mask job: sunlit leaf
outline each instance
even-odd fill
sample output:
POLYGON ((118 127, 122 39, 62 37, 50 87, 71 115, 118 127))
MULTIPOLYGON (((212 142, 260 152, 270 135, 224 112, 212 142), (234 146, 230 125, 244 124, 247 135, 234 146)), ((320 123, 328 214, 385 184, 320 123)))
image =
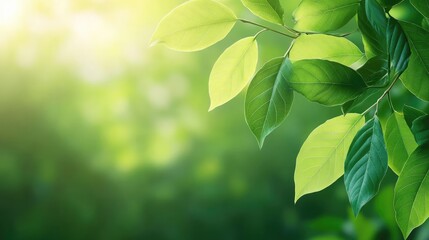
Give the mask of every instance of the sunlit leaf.
POLYGON ((321 34, 314 34, 310 35, 302 35, 295 40, 292 48, 289 55, 292 61, 296 61, 306 59, 320 59, 327 60, 340 63, 347 66, 350 66, 357 62, 361 61, 364 57, 363 53, 359 49, 355 44, 345 38, 332 36, 321 34))
POLYGON ((225 50, 215 63, 211 72, 209 80, 209 91, 211 102, 210 110, 211 110, 229 101, 241 92, 251 79, 256 69, 258 58, 258 47, 256 39, 253 37, 249 37, 240 40, 225 50))
POLYGON ((399 75, 404 72, 408 65, 410 57, 411 51, 410 53, 410 48, 406 37, 404 32, 403 32, 402 28, 397 21, 393 19, 389 19, 387 33, 387 37, 390 63, 390 67, 395 73, 395 74, 399 75))
POLYGON ((300 31, 319 32, 327 32, 335 30, 343 26, 355 15, 359 5, 360 0, 303 0, 295 11, 293 15, 296 22, 295 29, 300 31))
POLYGON ((268 21, 282 25, 283 23, 283 17, 284 11, 281 5, 279 0, 241 0, 244 6, 249 9, 252 13, 261 18, 268 21))
POLYGON ((386 36, 377 32, 369 21, 366 13, 365 4, 366 0, 362 0, 361 4, 358 11, 358 25, 361 32, 362 37, 367 58, 371 58, 375 56, 382 56, 387 55, 387 47, 386 36))
POLYGON ((401 171, 403 166, 411 154, 417 147, 414 137, 404 118, 402 114, 396 112, 389 117, 386 125, 385 136, 386 146, 388 154, 388 160, 389 166, 398 176, 401 171))
POLYGON ((410 0, 411 4, 421 13, 427 18, 429 18, 429 1, 425 0, 410 0))
POLYGON ((355 98, 361 94, 366 87, 360 75, 352 69, 338 63, 325 60, 301 60, 293 63, 293 69, 291 77, 288 81, 292 88, 303 95, 311 101, 317 102, 329 106, 340 105, 355 98))
POLYGON ((195 51, 203 49, 212 45, 223 39, 229 33, 236 21, 236 16, 229 8, 215 1, 209 0, 191 0, 175 8, 162 19, 157 28, 151 40, 152 44, 163 44, 172 49, 182 51, 195 51))
POLYGON ((290 73, 292 65, 288 59, 280 58, 276 58, 264 65, 258 72, 253 79, 247 91, 245 105, 245 115, 248 125, 257 139, 261 148, 265 138, 267 136, 283 122, 290 110, 293 100, 293 92, 288 85, 286 79, 290 73))
POLYGON ((419 117, 413 121, 412 126, 412 128, 411 128, 415 138, 418 144, 421 145, 425 144, 429 142, 429 115, 426 115, 419 117))
POLYGON ((354 214, 357 215, 362 207, 374 197, 378 191, 382 180, 387 172, 388 164, 388 160, 381 125, 376 115, 374 118, 367 122, 363 128, 357 133, 350 147, 345 163, 345 171, 344 178, 346 189, 354 214))
POLYGON ((405 164, 399 177, 395 187, 394 200, 394 205, 397 222, 403 234, 404 238, 407 238, 413 229, 421 225, 428 219, 429 215, 429 145, 427 144, 418 147, 411 155, 405 164))
POLYGON ((411 56, 409 61, 409 65, 407 69, 402 75, 401 79, 406 88, 419 98, 424 100, 429 101, 429 46, 428 42, 429 36, 429 32, 415 25, 403 22, 402 21, 401 25, 407 36, 409 44, 411 48, 411 56))
POLYGON ((316 192, 322 190, 330 185, 343 175, 344 171, 344 163, 348 149, 354 137, 359 130, 364 125, 365 121, 364 117, 359 114, 349 114, 347 115, 334 118, 321 125, 312 132, 302 146, 297 158, 295 173, 294 177, 295 181, 295 202, 302 196, 306 194, 316 192))

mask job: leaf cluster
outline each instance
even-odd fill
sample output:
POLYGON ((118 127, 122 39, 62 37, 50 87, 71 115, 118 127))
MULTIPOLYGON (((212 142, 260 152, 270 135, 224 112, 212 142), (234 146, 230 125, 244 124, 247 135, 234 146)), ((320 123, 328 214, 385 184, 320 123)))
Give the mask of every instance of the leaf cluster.
POLYGON ((355 216, 378 192, 382 181, 389 168, 398 175, 394 196, 394 206, 396 219, 405 239, 416 228, 429 218, 429 116, 420 110, 404 105, 395 107, 389 96, 399 81, 424 104, 429 100, 429 5, 419 0, 392 1, 380 0, 303 0, 293 14, 294 27, 287 26, 284 21, 284 11, 281 0, 242 0, 243 5, 255 15, 275 25, 281 25, 281 30, 239 18, 226 6, 214 0, 191 0, 172 10, 160 23, 152 39, 152 43, 161 43, 170 48, 181 51, 197 51, 208 47, 222 40, 232 29, 237 22, 261 27, 261 31, 238 41, 224 51, 214 65, 209 79, 210 111, 226 103, 246 89, 245 108, 245 119, 261 147, 269 134, 281 125, 291 110, 295 93, 300 94, 309 100, 330 107, 340 106, 344 114, 327 121, 312 132, 304 143, 297 157, 295 173, 295 202, 304 195, 322 190, 344 175, 345 187, 355 216), (265 31, 272 31, 294 40, 284 55, 267 62, 257 72, 258 58, 258 36, 265 31), (349 33, 335 33, 352 19, 356 20, 364 47, 363 52, 347 38, 349 33), (379 117, 380 103, 386 99, 389 103, 391 115, 385 121, 379 117), (410 14, 398 14, 402 11, 410 14))

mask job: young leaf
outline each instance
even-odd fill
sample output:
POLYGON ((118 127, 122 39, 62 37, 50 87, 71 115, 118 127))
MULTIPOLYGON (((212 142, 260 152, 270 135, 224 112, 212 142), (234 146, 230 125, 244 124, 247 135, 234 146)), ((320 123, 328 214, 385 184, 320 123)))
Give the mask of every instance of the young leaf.
POLYGON ((387 21, 387 19, 384 10, 379 4, 376 0, 366 0, 365 3, 365 9, 367 17, 369 21, 373 27, 380 35, 384 35, 386 31, 387 21))
POLYGON ((335 30, 343 26, 355 15, 359 5, 360 0, 303 0, 295 11, 293 15, 296 22, 295 29, 299 31, 316 32, 327 32, 335 30))
POLYGON ((387 37, 390 62, 390 66, 392 70, 394 70, 395 74, 401 75, 403 71, 404 72, 408 65, 411 52, 410 53, 410 48, 406 37, 401 27, 397 21, 391 18, 389 20, 387 32, 387 37))
POLYGON ((352 69, 338 63, 332 62, 325 60, 301 60, 293 63, 293 69, 291 77, 288 80, 290 85, 295 90, 303 95, 311 101, 317 102, 329 106, 340 105, 355 98, 361 94, 366 87, 360 75, 352 69))
POLYGON ((191 0, 175 8, 162 19, 152 37, 152 45, 159 44, 163 44, 172 49, 180 51, 195 51, 203 49, 212 45, 223 39, 229 33, 236 21, 236 16, 229 8, 215 1, 209 0, 191 0))
POLYGON ((346 157, 348 149, 354 137, 360 128, 364 125, 365 121, 363 116, 359 114, 349 114, 345 116, 340 116, 327 121, 312 132, 302 146, 297 158, 296 167, 294 176, 295 182, 295 203, 302 196, 306 194, 316 192, 322 190, 330 185, 343 175, 344 171, 344 161, 346 157))
POLYGON ((292 65, 288 59, 280 58, 276 58, 267 63, 260 69, 251 82, 247 91, 245 103, 245 113, 246 121, 248 125, 257 139, 261 148, 265 138, 267 136, 282 123, 288 114, 293 101, 293 92, 287 84, 286 78, 288 78, 288 74, 290 74, 292 65))
POLYGON ((422 14, 427 18, 429 18, 429 2, 426 0, 410 0, 411 4, 422 14))
POLYGON ((406 71, 402 74, 401 79, 406 88, 412 92, 416 96, 423 100, 429 101, 429 45, 427 42, 429 38, 429 32, 413 24, 402 22, 401 25, 407 36, 409 44, 411 48, 411 56, 409 61, 409 65, 406 71))
POLYGON ((425 113, 417 109, 407 105, 404 105, 403 111, 404 115, 404 117, 409 128, 410 128, 411 130, 413 121, 419 117, 424 116, 425 114, 425 113))
POLYGON ((418 147, 411 155, 405 164, 399 177, 395 187, 394 200, 394 205, 397 222, 403 234, 404 238, 407 238, 413 229, 424 223, 429 218, 429 179, 429 145, 427 144, 418 147))
POLYGON ((354 43, 345 38, 332 36, 321 34, 313 34, 311 35, 302 35, 295 40, 292 48, 290 52, 289 56, 292 61, 296 61, 306 59, 320 59, 327 60, 340 63, 347 66, 350 66, 357 62, 361 61, 364 57, 363 53, 359 49, 354 43))
POLYGON ((421 145, 425 144, 429 142, 429 115, 425 115, 420 117, 413 121, 412 127, 411 129, 418 144, 421 145))
POLYGON ((270 22, 275 23, 282 25, 283 25, 283 17, 284 11, 281 5, 279 0, 241 0, 244 6, 249 9, 252 13, 261 18, 270 22))
POLYGON ((366 84, 366 85, 371 86, 383 86, 387 84, 388 84, 389 79, 388 78, 388 62, 386 58, 386 57, 381 56, 377 56, 370 59, 360 68, 357 71, 362 77, 366 84))
POLYGON ((358 25, 361 32, 363 42, 367 58, 371 58, 375 56, 382 56, 387 55, 387 50, 386 37, 384 34, 380 34, 375 30, 370 22, 369 22, 365 7, 366 0, 362 0, 362 2, 360 5, 358 13, 358 25))
POLYGON ((417 144, 414 139, 413 135, 411 131, 408 127, 405 120, 403 115, 396 112, 389 117, 386 125, 385 136, 386 146, 388 154, 388 162, 391 169, 398 175, 399 175, 406 161, 413 151, 417 148, 417 144))
POLYGON ((345 163, 345 171, 344 178, 346 189, 354 214, 357 216, 361 208, 375 196, 387 171, 388 163, 387 153, 385 147, 381 125, 376 115, 374 118, 367 122, 363 128, 358 132, 351 145, 345 163))
POLYGON ((211 101, 210 111, 219 106, 222 105, 230 100, 240 93, 248 83, 255 72, 258 60, 258 47, 256 39, 253 37, 249 37, 240 40, 225 50, 214 65, 209 78, 209 93, 211 101))

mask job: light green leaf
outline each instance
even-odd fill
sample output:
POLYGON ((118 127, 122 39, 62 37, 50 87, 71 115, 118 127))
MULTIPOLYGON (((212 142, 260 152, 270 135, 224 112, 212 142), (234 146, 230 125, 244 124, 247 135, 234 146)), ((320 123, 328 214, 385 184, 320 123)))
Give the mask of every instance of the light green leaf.
POLYGON ((301 60, 293 63, 293 69, 291 77, 288 81, 291 87, 311 101, 317 102, 329 106, 340 105, 355 98, 361 94, 366 87, 360 75, 352 69, 338 63, 332 62, 325 60, 301 60))
POLYGON ((286 78, 291 71, 292 65, 288 59, 280 58, 276 58, 264 65, 258 72, 253 79, 247 91, 245 103, 245 113, 246 121, 248 125, 257 139, 261 148, 265 138, 282 123, 288 114, 293 101, 293 92, 287 84, 286 78))
POLYGON ((229 8, 215 1, 209 0, 191 0, 175 8, 162 19, 157 28, 151 40, 152 45, 159 44, 163 44, 172 49, 180 51, 195 51, 203 49, 212 45, 223 39, 230 31, 233 27, 236 21, 236 16, 229 8))
POLYGON ((283 17, 284 11, 279 1, 280 0, 241 0, 244 6, 249 9, 252 13, 261 18, 270 22, 276 23, 282 25, 283 25, 283 17))
POLYGON ((365 63, 363 67, 362 67, 357 70, 358 72, 362 77, 365 82, 368 86, 383 86, 387 85, 389 81, 388 76, 388 62, 386 57, 381 56, 377 56, 370 59, 365 63))
POLYGON ((359 114, 349 114, 345 116, 340 116, 327 121, 312 132, 302 146, 297 158, 295 173, 294 177, 295 181, 295 202, 302 196, 306 194, 316 192, 322 190, 330 185, 343 175, 344 171, 344 163, 348 149, 354 137, 358 131, 365 123, 364 117, 359 114))
POLYGON ((386 31, 387 21, 387 19, 384 10, 379 4, 376 0, 366 0, 365 3, 365 9, 367 17, 372 26, 380 35, 384 35, 386 31))
POLYGON ((395 187, 394 202, 395 213, 397 222, 403 234, 404 238, 407 238, 413 229, 424 223, 429 217, 429 145, 427 144, 418 147, 411 155, 405 164, 399 177, 395 187))
POLYGON ((411 51, 410 53, 410 48, 406 37, 404 32, 403 32, 402 28, 396 20, 391 18, 388 23, 387 36, 390 64, 390 68, 393 70, 394 74, 399 75, 403 73, 407 67, 409 62, 411 51))
POLYGON ((425 144, 429 142, 429 115, 425 115, 420 117, 413 121, 412 127, 411 129, 418 144, 421 145, 425 144))
POLYGON ((362 207, 374 197, 378 191, 382 180, 387 172, 388 164, 388 160, 381 125, 376 115, 374 118, 367 122, 363 128, 356 135, 350 147, 345 163, 345 171, 344 178, 346 189, 354 214, 357 215, 362 207))
POLYGON ((290 52, 289 56, 292 61, 296 61, 306 59, 320 59, 327 60, 340 63, 347 66, 352 66, 354 63, 362 61, 364 57, 363 53, 359 49, 354 43, 345 38, 332 36, 321 34, 313 34, 311 35, 302 35, 295 40, 292 48, 290 52))
POLYGON ((411 130, 413 121, 419 117, 423 116, 426 114, 420 110, 410 106, 406 105, 405 104, 403 110, 404 116, 404 117, 409 128, 410 128, 411 130))
POLYGON ((387 45, 386 38, 385 34, 379 34, 374 28, 368 19, 365 7, 367 5, 365 4, 366 0, 362 0, 361 4, 358 11, 358 25, 361 32, 362 38, 364 45, 365 51, 367 58, 372 58, 375 56, 382 56, 387 55, 387 45))
POLYGON ((209 78, 209 93, 211 101, 210 111, 219 106, 227 102, 239 94, 245 87, 251 79, 256 69, 258 58, 258 47, 256 39, 253 37, 249 37, 240 40, 225 50, 214 65, 209 78))
POLYGON ((385 136, 386 146, 388 154, 388 160, 390 168, 398 175, 399 175, 406 161, 413 151, 417 148, 417 144, 411 131, 407 125, 403 115, 396 112, 389 117, 386 125, 385 136))
POLYGON ((422 14, 427 18, 429 18, 429 1, 427 0, 410 0, 411 4, 422 14))
POLYGON ((429 36, 429 32, 413 24, 402 22, 401 25, 407 36, 408 40, 411 50, 411 56, 409 61, 409 65, 407 69, 402 75, 401 79, 406 88, 412 92, 416 96, 423 100, 429 101, 429 46, 428 42, 429 36))
POLYGON ((411 4, 410 0, 403 0, 398 4, 394 5, 389 11, 389 15, 395 19, 402 22, 412 23, 417 25, 421 24, 424 18, 424 16, 411 4))
POLYGON ((355 15, 359 5, 360 0, 303 0, 295 11, 293 15, 296 22, 295 29, 299 31, 316 32, 327 32, 335 30, 343 26, 355 15))

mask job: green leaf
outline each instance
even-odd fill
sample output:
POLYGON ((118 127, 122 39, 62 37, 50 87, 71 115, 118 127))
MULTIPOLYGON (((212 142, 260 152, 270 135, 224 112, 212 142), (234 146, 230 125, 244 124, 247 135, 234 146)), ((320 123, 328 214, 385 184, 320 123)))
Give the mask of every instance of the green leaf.
POLYGON ((357 113, 362 113, 372 105, 383 95, 384 91, 383 89, 373 88, 368 88, 360 95, 356 98, 342 105, 342 111, 344 114, 352 112, 357 113))
POLYGON ((424 18, 422 14, 411 4, 410 0, 403 0, 398 4, 394 6, 390 9, 389 14, 391 16, 397 20, 403 22, 411 23, 413 24, 420 25, 422 22, 424 18))
POLYGON ((163 44, 172 49, 180 51, 195 51, 203 49, 212 45, 223 39, 230 31, 233 27, 236 21, 236 16, 229 8, 215 1, 209 0, 191 0, 175 8, 162 19, 157 28, 151 40, 152 45, 159 44, 163 44))
POLYGON ((382 180, 387 172, 388 162, 387 153, 385 147, 381 125, 376 115, 374 118, 367 122, 363 128, 359 131, 353 140, 345 162, 345 173, 344 178, 346 189, 354 214, 357 215, 362 207, 374 197, 378 191, 382 180))
POLYGON ((421 145, 425 144, 429 142, 429 115, 425 115, 420 117, 413 121, 412 127, 411 129, 418 144, 421 145))
POLYGON ((386 31, 387 21, 387 19, 384 10, 379 4, 376 0, 366 0, 365 3, 365 9, 367 17, 369 21, 373 27, 380 35, 384 35, 386 31))
POLYGON ((252 13, 261 18, 270 22, 275 23, 282 25, 283 25, 283 17, 284 11, 279 1, 280 0, 241 0, 244 6, 249 9, 252 13))
POLYGON ((411 4, 422 14, 427 18, 429 18, 429 1, 425 0, 410 0, 411 4))
POLYGON ((404 115, 404 117, 409 128, 412 128, 412 124, 414 120, 421 116, 425 115, 425 113, 417 109, 407 105, 404 105, 403 111, 404 115))
POLYGON ((362 67, 357 70, 358 72, 362 77, 365 82, 368 86, 383 86, 387 85, 389 81, 388 76, 388 62, 386 58, 382 56, 377 56, 368 60, 362 67))
POLYGON ((360 0, 303 0, 293 14, 293 16, 296 22, 295 29, 299 31, 316 32, 327 32, 335 30, 345 25, 355 15, 359 5, 360 0))
POLYGON ((391 18, 388 24, 387 35, 390 63, 390 67, 394 70, 395 74, 400 75, 404 72, 408 65, 410 57, 411 51, 410 53, 410 48, 406 37, 404 32, 403 32, 402 28, 396 20, 391 18))
POLYGON ((245 87, 251 79, 256 69, 258 58, 258 47, 256 39, 253 37, 248 37, 238 41, 228 48, 218 59, 214 65, 209 78, 209 93, 211 101, 210 111, 219 106, 229 101, 240 93, 245 87))
POLYGON ((405 164, 399 177, 395 187, 394 200, 394 205, 397 222, 403 234, 404 238, 407 238, 413 229, 421 225, 428 219, 429 215, 429 145, 427 144, 418 147, 411 155, 405 164))
POLYGON ((340 105, 355 98, 361 94, 366 87, 360 75, 352 69, 338 63, 332 62, 325 60, 303 60, 293 63, 293 70, 290 79, 288 79, 290 85, 295 90, 303 95, 311 101, 317 102, 329 106, 340 105))
POLYGON ((365 4, 366 0, 362 0, 362 2, 359 8, 358 15, 358 26, 361 32, 363 42, 367 58, 371 58, 375 56, 382 56, 387 55, 387 45, 386 38, 385 34, 379 34, 374 28, 370 22, 366 13, 365 4))
POLYGON ((359 114, 349 114, 347 115, 334 118, 321 125, 312 132, 302 146, 297 158, 295 173, 294 177, 295 181, 295 202, 302 196, 306 194, 316 192, 322 190, 330 185, 343 175, 344 171, 344 161, 346 157, 348 149, 354 137, 358 131, 365 123, 364 117, 359 114))
POLYGON ((411 48, 411 56, 409 61, 409 65, 407 69, 402 75, 401 79, 405 87, 410 91, 416 96, 423 100, 429 101, 429 46, 428 42, 429 36, 429 32, 415 25, 403 22, 401 24, 407 36, 409 44, 411 48))
POLYGON ((414 137, 405 120, 403 115, 396 112, 389 117, 386 125, 385 136, 386 145, 388 156, 388 160, 390 168, 398 175, 399 175, 404 165, 408 158, 411 154, 417 147, 417 143, 415 142, 414 137))
POLYGON ((291 71, 292 65, 288 59, 281 58, 277 58, 270 61, 261 68, 253 79, 247 91, 245 103, 245 113, 246 121, 248 125, 257 139, 261 148, 265 138, 283 122, 290 110, 293 100, 293 92, 287 84, 286 78, 291 71))
POLYGON ((327 60, 340 63, 347 66, 350 66, 357 62, 361 62, 364 57, 363 53, 359 49, 354 43, 345 38, 326 35, 320 34, 313 34, 311 35, 302 35, 295 40, 292 48, 289 54, 289 56, 292 61, 296 61, 306 59, 320 59, 327 60))
POLYGON ((384 9, 385 8, 389 8, 393 6, 402 1, 403 0, 378 0, 378 1, 384 9))

